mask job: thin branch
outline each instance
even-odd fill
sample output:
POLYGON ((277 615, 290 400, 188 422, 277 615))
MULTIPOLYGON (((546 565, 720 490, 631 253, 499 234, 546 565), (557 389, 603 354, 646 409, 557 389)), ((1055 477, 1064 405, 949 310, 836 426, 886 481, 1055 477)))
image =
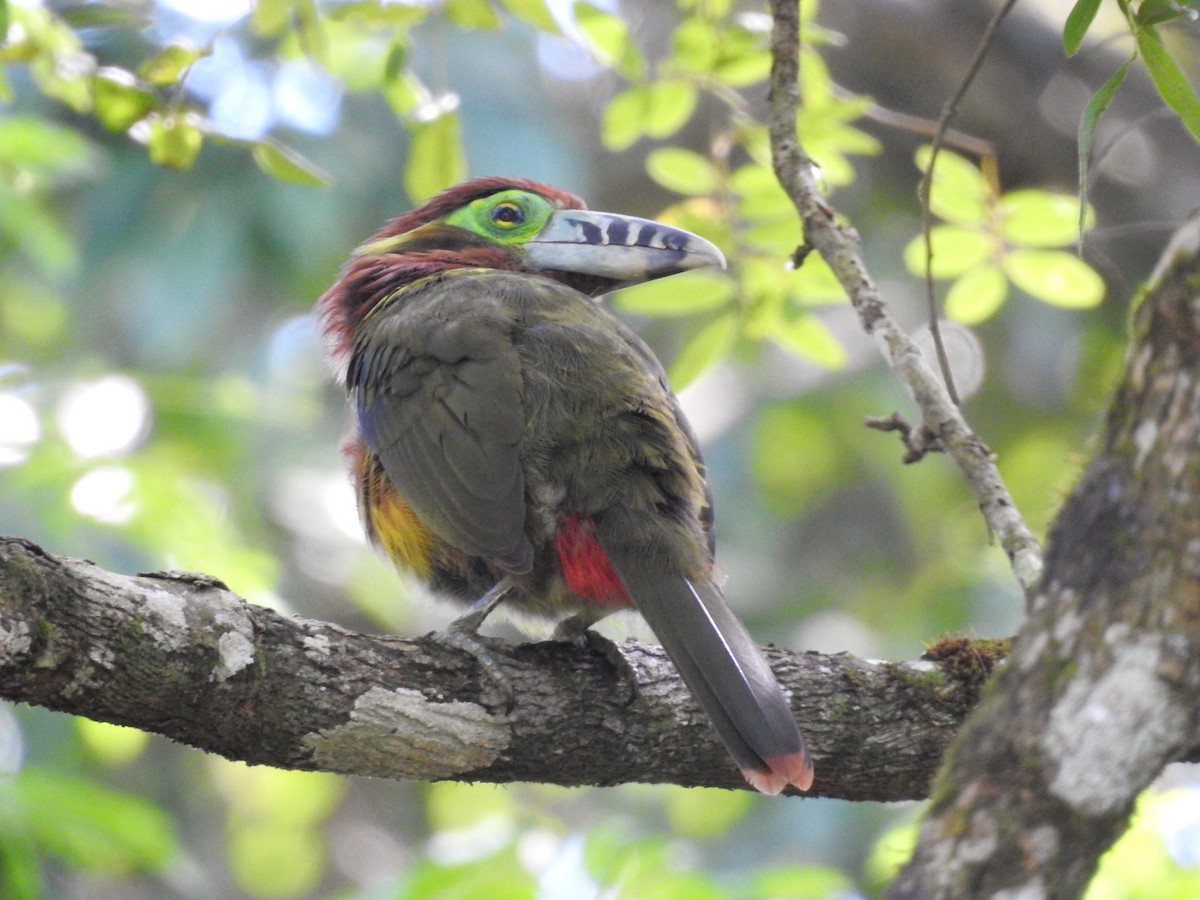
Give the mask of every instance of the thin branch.
POLYGON ((1041 548, 1020 515, 996 467, 992 453, 971 428, 910 337, 895 323, 864 265, 854 232, 836 223, 834 212, 820 195, 813 166, 798 141, 795 124, 798 104, 799 9, 794 0, 771 0, 773 27, 771 39, 770 114, 769 128, 776 176, 801 215, 806 244, 819 252, 841 282, 866 332, 874 338, 888 363, 910 391, 921 411, 924 426, 937 436, 963 472, 991 532, 997 536, 1028 599, 1040 578, 1043 566, 1041 548))
POLYGON ((997 28, 1015 4, 1016 0, 1006 0, 989 22, 962 79, 954 93, 945 103, 939 116, 932 139, 929 163, 919 184, 918 193, 922 207, 922 227, 925 249, 925 279, 929 316, 929 326, 941 371, 950 397, 956 405, 960 403, 951 368, 941 335, 938 306, 933 276, 932 213, 930 203, 931 187, 936 160, 945 141, 947 131, 960 103, 980 69, 991 47, 997 28))

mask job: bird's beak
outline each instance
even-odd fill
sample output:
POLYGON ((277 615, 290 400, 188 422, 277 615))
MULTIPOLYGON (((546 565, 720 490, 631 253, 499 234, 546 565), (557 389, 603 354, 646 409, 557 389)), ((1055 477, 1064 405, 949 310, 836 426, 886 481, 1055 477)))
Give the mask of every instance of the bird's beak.
POLYGON ((725 267, 724 255, 713 243, 690 232, 647 219, 587 210, 563 209, 555 212, 540 232, 522 246, 526 261, 532 267, 595 276, 623 284, 635 283, 704 267, 725 267))

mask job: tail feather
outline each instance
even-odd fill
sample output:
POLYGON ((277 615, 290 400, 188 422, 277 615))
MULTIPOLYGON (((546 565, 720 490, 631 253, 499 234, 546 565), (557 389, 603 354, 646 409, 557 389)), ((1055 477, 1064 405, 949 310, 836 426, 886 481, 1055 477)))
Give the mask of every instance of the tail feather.
POLYGON ((731 608, 716 585, 708 581, 693 581, 668 573, 651 571, 631 560, 609 557, 627 592, 660 641, 750 784, 764 793, 777 794, 789 784, 806 791, 812 784, 814 772, 810 755, 783 693, 763 653, 731 608))

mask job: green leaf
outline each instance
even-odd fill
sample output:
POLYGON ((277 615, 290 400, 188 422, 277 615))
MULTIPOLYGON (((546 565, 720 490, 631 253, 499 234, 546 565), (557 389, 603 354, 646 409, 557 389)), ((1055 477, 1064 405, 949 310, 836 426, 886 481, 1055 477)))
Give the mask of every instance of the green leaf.
POLYGON ((1137 45, 1153 81, 1161 97, 1176 113, 1196 141, 1200 142, 1200 100, 1180 67, 1164 47, 1156 30, 1148 26, 1136 30, 1137 45))
MULTIPOLYGON (((1101 87, 1089 101, 1081 118, 1077 142, 1078 150, 1079 196, 1086 199, 1088 192, 1088 178, 1089 162, 1095 128, 1114 95, 1123 82, 1130 67, 1136 58, 1136 54, 1128 59, 1101 87)), ((1088 207, 1085 203, 1081 203, 1077 228, 1080 250, 1082 252, 1082 236, 1085 229, 1084 214, 1088 207)))
POLYGON ((252 5, 251 26, 255 34, 264 37, 277 37, 290 24, 293 5, 293 0, 256 0, 252 5))
POLYGON ((4 44, 4 37, 7 33, 10 19, 7 0, 0 0, 0 44, 4 44))
POLYGON ((861 896, 850 879, 838 869, 811 865, 798 865, 788 867, 760 870, 753 878, 753 896, 765 900, 823 900, 830 898, 861 896))
POLYGON ((646 160, 646 169, 650 176, 659 184, 678 193, 693 195, 706 195, 713 192, 717 185, 717 173, 711 162, 696 152, 676 147, 667 147, 653 151, 646 160))
POLYGON ((973 268, 954 281, 948 290, 943 305, 946 317, 966 325, 975 325, 991 317, 1002 305, 1008 294, 1008 280, 1000 266, 988 264, 973 268))
POLYGON ((674 60, 683 70, 699 74, 710 74, 717 64, 719 53, 720 37, 715 25, 703 18, 693 17, 684 20, 676 29, 672 38, 674 60))
POLYGON ((331 183, 329 176, 313 163, 294 150, 269 139, 254 142, 251 146, 253 159, 262 171, 279 180, 315 187, 329 187, 331 183))
MULTIPOLYGON (((993 239, 982 231, 953 225, 941 225, 933 227, 930 232, 933 254, 931 270, 934 278, 940 279, 957 277, 988 259, 994 251, 993 239)), ((923 276, 926 270, 926 250, 923 235, 918 235, 908 243, 904 251, 904 260, 909 271, 916 275, 923 276)))
POLYGON ((846 349, 822 321, 812 314, 803 312, 792 317, 784 316, 770 335, 773 340, 795 355, 828 369, 838 369, 845 365, 847 358, 846 349))
POLYGON ((494 30, 499 26, 499 18, 491 4, 485 0, 448 0, 444 7, 444 13, 449 21, 461 28, 472 28, 494 30))
POLYGON ((129 71, 114 67, 104 67, 97 71, 93 80, 96 117, 106 129, 116 132, 123 132, 150 113, 158 103, 157 97, 150 91, 140 86, 129 71))
POLYGON ((1139 25, 1150 26, 1173 20, 1185 14, 1186 10, 1175 0, 1143 0, 1136 13, 1135 20, 1139 25))
POLYGON ((47 276, 52 278, 70 273, 77 264, 77 251, 72 237, 56 217, 35 198, 3 187, 0 191, 0 233, 4 234, 47 276))
POLYGON ((466 162, 461 140, 460 122, 456 113, 447 112, 428 122, 417 123, 414 127, 404 174, 404 185, 409 198, 414 203, 420 203, 442 190, 459 182, 466 176, 466 162))
POLYGON ((28 766, 0 788, 4 820, 0 831, 25 834, 46 851, 71 865, 95 873, 116 876, 135 871, 161 871, 176 848, 172 824, 161 810, 141 798, 116 792, 91 781, 28 766))
POLYGON ((642 123, 642 129, 648 136, 661 139, 670 136, 680 129, 691 117, 697 101, 697 92, 694 86, 682 80, 663 80, 650 85, 646 89, 646 103, 642 123))
POLYGON ((1101 0, 1076 0, 1075 4, 1068 15, 1064 26, 1063 43, 1067 56, 1072 56, 1077 52, 1087 31, 1090 27, 1100 6, 1101 0))
POLYGON ((699 330, 688 339, 676 355, 669 368, 670 381, 676 391, 681 390, 728 353, 736 333, 736 317, 732 314, 723 314, 699 330))
POLYGON ((573 8, 576 20, 593 54, 603 65, 616 70, 628 79, 638 79, 645 70, 645 60, 631 40, 627 23, 619 16, 604 12, 586 3, 576 3, 573 8))
POLYGON ((428 824, 434 831, 467 830, 487 819, 511 821, 517 817, 518 808, 512 792, 497 789, 494 785, 478 783, 473 784, 462 782, 441 782, 428 785, 425 789, 425 807, 428 824))
POLYGON ((538 30, 552 34, 561 34, 560 29, 549 9, 545 0, 499 0, 500 5, 518 19, 538 30))
POLYGON ((19 116, 0 117, 0 164, 33 176, 39 181, 52 183, 70 180, 86 175, 92 168, 94 160, 87 140, 77 130, 32 116, 19 116))
POLYGON ((1089 308, 1097 305, 1103 300, 1105 289, 1104 282, 1092 268, 1073 254, 1064 251, 1042 250, 1017 250, 1005 255, 1003 266, 1009 278, 1020 288, 1035 298, 1056 306, 1067 308, 1089 308))
POLYGON ((733 172, 729 180, 730 186, 738 196, 738 211, 745 218, 751 220, 772 221, 784 218, 798 218, 794 205, 780 186, 777 179, 769 168, 755 164, 747 164, 733 172))
POLYGON ((227 851, 230 871, 240 888, 255 897, 284 898, 310 895, 320 881, 325 865, 323 844, 320 834, 312 828, 284 821, 273 820, 265 822, 233 822, 226 831, 227 851))
POLYGON ((181 73, 206 54, 204 50, 181 40, 173 42, 145 61, 138 68, 138 75, 148 83, 159 86, 173 86, 178 83, 181 73))
POLYGON ((799 403, 772 403, 763 409, 752 431, 751 473, 758 496, 765 507, 777 516, 794 517, 815 499, 835 486, 841 476, 844 449, 839 447, 839 439, 831 430, 827 419, 799 403))
MULTIPOLYGON (((937 155, 936 166, 930 188, 930 208, 934 214, 948 221, 964 225, 979 224, 985 221, 992 191, 978 166, 958 155, 943 149, 937 155)), ((932 147, 922 146, 916 153, 916 163, 921 172, 927 172, 932 154, 932 147)))
POLYGON ((728 304, 735 294, 735 284, 730 276, 722 272, 707 270, 694 270, 669 278, 660 278, 617 291, 613 296, 614 305, 626 312, 643 315, 660 317, 685 316, 718 309, 728 304))
POLYGON ((386 895, 397 900, 466 900, 470 898, 486 898, 490 900, 535 900, 539 895, 536 879, 520 863, 511 847, 507 847, 499 853, 467 863, 445 865, 425 860, 413 865, 407 874, 405 887, 402 892, 386 895))
POLYGON ((675 833, 682 837, 698 840, 705 840, 718 837, 744 818, 754 801, 753 795, 745 791, 731 791, 713 788, 686 788, 674 786, 664 786, 667 816, 675 833))
POLYGON ((1006 240, 1016 245, 1030 247, 1056 247, 1071 243, 1075 239, 1081 218, 1088 224, 1090 218, 1085 211, 1082 216, 1079 201, 1076 197, 1037 189, 1024 189, 1007 193, 1001 197, 998 206, 1001 217, 1001 232, 1006 240))
POLYGON ((147 144, 151 160, 159 165, 182 170, 191 168, 199 154, 203 141, 202 133, 190 116, 183 114, 171 114, 163 116, 153 115, 150 120, 150 128, 147 144))
POLYGON ((602 141, 609 150, 617 151, 625 149, 635 143, 642 134, 644 119, 649 106, 649 89, 643 86, 635 86, 614 96, 604 111, 601 128, 602 141))

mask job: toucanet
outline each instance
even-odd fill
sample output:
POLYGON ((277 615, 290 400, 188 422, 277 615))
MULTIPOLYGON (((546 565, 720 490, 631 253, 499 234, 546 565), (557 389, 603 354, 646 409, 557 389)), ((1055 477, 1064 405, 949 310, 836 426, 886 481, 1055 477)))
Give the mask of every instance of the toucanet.
POLYGON ((459 629, 473 633, 496 602, 562 623, 561 633, 577 633, 613 611, 633 606, 644 616, 750 784, 768 794, 812 785, 813 765, 787 701, 762 651, 730 607, 713 577, 713 511, 704 465, 695 437, 657 359, 644 342, 593 298, 622 285, 725 263, 719 248, 692 233, 649 220, 588 210, 570 193, 524 179, 487 177, 464 182, 390 222, 358 248, 316 305, 330 361, 353 406, 355 429, 348 448, 362 521, 371 540, 401 569, 413 573, 438 595, 473 608, 459 629))

